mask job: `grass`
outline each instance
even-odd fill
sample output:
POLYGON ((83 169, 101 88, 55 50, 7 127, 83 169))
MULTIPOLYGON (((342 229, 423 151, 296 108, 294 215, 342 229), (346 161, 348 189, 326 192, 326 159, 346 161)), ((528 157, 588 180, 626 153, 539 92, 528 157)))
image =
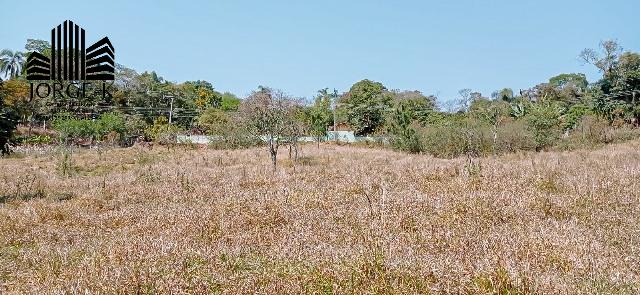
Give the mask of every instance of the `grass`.
POLYGON ((322 294, 343 293, 376 294, 402 293, 525 294, 571 293, 630 294, 640 293, 640 188, 640 142, 634 141, 598 149, 567 152, 523 153, 487 158, 445 160, 378 149, 334 145, 304 146, 300 161, 290 161, 282 150, 279 170, 273 175, 267 152, 262 149, 227 151, 158 148, 148 151, 140 148, 74 151, 67 159, 56 153, 0 160, 0 294, 39 293, 295 293, 322 294), (61 173, 60 166, 73 166, 73 173, 61 173))

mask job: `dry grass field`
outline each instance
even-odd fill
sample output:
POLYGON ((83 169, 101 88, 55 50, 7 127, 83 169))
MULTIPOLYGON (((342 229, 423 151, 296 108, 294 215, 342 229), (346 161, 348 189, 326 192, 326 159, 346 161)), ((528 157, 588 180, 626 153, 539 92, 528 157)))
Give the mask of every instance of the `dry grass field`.
POLYGON ((636 141, 591 151, 515 154, 492 158, 443 160, 421 155, 409 155, 385 150, 332 145, 303 147, 303 157, 294 164, 282 149, 277 173, 272 173, 266 149, 227 151, 155 148, 151 151, 139 148, 76 151, 68 162, 56 154, 0 159, 0 294, 88 293, 92 294, 215 293, 294 293, 376 293, 563 294, 572 293, 637 294, 640 288, 640 142, 636 141))

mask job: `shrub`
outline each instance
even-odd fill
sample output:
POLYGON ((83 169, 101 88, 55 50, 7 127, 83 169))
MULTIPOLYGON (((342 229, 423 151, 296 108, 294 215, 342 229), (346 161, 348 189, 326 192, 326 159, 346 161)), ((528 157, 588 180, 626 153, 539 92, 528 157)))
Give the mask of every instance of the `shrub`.
POLYGON ((26 136, 18 138, 16 138, 16 141, 23 145, 45 145, 50 144, 53 142, 53 138, 51 136, 47 135, 35 135, 31 136, 26 136))
POLYGON ((107 113, 103 114, 97 119, 79 119, 75 118, 70 114, 65 113, 57 115, 53 122, 53 128, 59 133, 60 141, 65 142, 76 139, 84 139, 101 141, 105 139, 115 142, 121 141, 127 131, 125 119, 121 114, 115 113, 107 113))
POLYGON ((491 132, 487 126, 483 126, 473 120, 469 120, 461 123, 454 123, 438 126, 431 126, 420 129, 419 134, 421 148, 425 151, 436 157, 447 158, 453 158, 463 155, 467 155, 475 157, 489 154, 492 150, 492 145, 491 132))
POLYGON ((393 111, 389 117, 389 131, 392 136, 391 143, 394 148, 412 153, 417 153, 422 151, 422 147, 415 129, 415 125, 413 123, 413 116, 411 112, 402 105, 401 105, 393 111))
POLYGON ((539 150, 547 148, 555 144, 559 138, 561 133, 560 116, 560 108, 553 104, 535 104, 525 118, 529 131, 533 133, 536 146, 536 150, 539 150))
POLYGON ((534 150, 536 146, 534 135, 528 128, 525 122, 521 120, 517 120, 506 123, 498 128, 498 135, 495 149, 497 153, 510 153, 522 150, 534 150))
POLYGON ((172 144, 176 142, 176 134, 182 130, 175 125, 168 124, 168 118, 162 116, 155 119, 153 125, 145 129, 145 135, 155 141, 161 144, 172 144))
POLYGON ((611 126, 606 119, 588 115, 588 116, 583 117, 574 129, 570 131, 569 135, 558 143, 557 149, 562 150, 572 150, 580 148, 590 148, 613 142, 618 142, 635 139, 640 137, 640 130, 626 125, 619 127, 611 126))

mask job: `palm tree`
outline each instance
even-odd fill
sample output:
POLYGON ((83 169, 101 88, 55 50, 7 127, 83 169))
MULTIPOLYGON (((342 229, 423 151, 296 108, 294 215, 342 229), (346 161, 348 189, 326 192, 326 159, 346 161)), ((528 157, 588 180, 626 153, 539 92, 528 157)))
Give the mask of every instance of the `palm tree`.
POLYGON ((24 61, 24 57, 23 53, 17 51, 13 52, 7 49, 5 49, 0 52, 0 73, 4 73, 5 77, 14 78, 18 76, 21 72, 24 61))

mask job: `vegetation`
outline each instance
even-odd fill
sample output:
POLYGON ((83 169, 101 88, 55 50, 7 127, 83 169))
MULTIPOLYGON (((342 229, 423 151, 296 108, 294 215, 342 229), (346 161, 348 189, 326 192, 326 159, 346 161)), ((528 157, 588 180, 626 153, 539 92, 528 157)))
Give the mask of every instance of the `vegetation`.
MULTIPOLYGON (((2 51, 2 72, 10 79, 0 84, 5 112, 17 116, 18 124, 29 127, 25 138, 32 137, 31 130, 37 126, 52 127, 64 143, 89 142, 94 145, 108 143, 122 145, 132 144, 136 136, 163 143, 174 143, 177 133, 206 134, 215 139, 211 146, 217 148, 243 148, 266 142, 272 162, 276 163, 278 146, 285 143, 297 152, 297 139, 303 136, 313 137, 319 146, 334 124, 351 128, 356 135, 382 137, 394 148, 412 153, 428 153, 439 157, 482 156, 526 150, 569 149, 633 138, 639 133, 635 129, 640 123, 640 54, 632 52, 623 52, 615 41, 601 42, 599 50, 586 49, 579 55, 585 63, 591 64, 601 71, 603 78, 590 84, 582 73, 563 73, 533 87, 515 93, 510 87, 497 90, 487 97, 470 89, 460 89, 458 103, 447 111, 438 109, 437 97, 422 94, 418 91, 390 90, 382 83, 365 79, 356 83, 343 95, 324 87, 309 104, 269 87, 260 87, 245 99, 240 99, 231 93, 216 91, 212 83, 202 80, 173 83, 152 72, 140 73, 118 64, 111 97, 88 97, 80 100, 70 97, 31 98, 24 71, 24 53, 7 50, 2 51), (579 140, 583 122, 598 122, 606 135, 596 140, 579 140)), ((28 39, 25 49, 51 55, 47 41, 28 39)), ((11 130, 5 130, 5 142, 11 139, 11 130)), ((30 142, 13 138, 15 142, 30 142)))
MULTIPOLYGON (((488 95, 462 88, 454 106, 440 109, 438 98, 418 91, 390 89, 381 82, 365 79, 354 83, 345 94, 324 88, 311 100, 293 97, 282 90, 261 86, 242 99, 229 92, 219 92, 209 80, 171 82, 152 71, 139 72, 118 64, 110 95, 33 97, 24 70, 26 52, 3 50, 0 56, 0 119, 0 293, 266 293, 358 293, 579 294, 640 292, 637 255, 640 227, 638 188, 640 148, 640 53, 624 52, 615 41, 604 41, 598 50, 585 49, 579 57, 599 70, 603 77, 590 83, 583 73, 562 73, 526 90, 500 89, 488 95), (335 144, 321 144, 334 132, 348 130, 369 141, 374 138, 391 149, 335 144), (208 135, 212 142, 207 147, 194 144, 175 145, 179 135, 208 135), (298 143, 311 138, 318 144, 310 149, 298 143), (278 157, 288 147, 289 158, 278 157), (10 146, 19 151, 9 157, 10 146)), ((24 49, 52 56, 47 41, 29 39, 24 49)), ((73 91, 94 92, 95 86, 64 85, 73 91)))
MULTIPOLYGON (((640 223, 638 190, 640 142, 636 141, 610 145, 598 150, 516 154, 476 159, 458 158, 450 160, 377 149, 349 146, 303 147, 304 156, 297 162, 278 157, 278 172, 272 173, 272 163, 258 147, 239 151, 141 148, 65 151, 0 160, 0 264, 0 293, 72 293, 80 289, 96 293, 298 293, 539 294, 637 294, 640 289, 637 273, 640 223)), ((596 122, 584 124, 584 134, 596 134, 596 122)))

